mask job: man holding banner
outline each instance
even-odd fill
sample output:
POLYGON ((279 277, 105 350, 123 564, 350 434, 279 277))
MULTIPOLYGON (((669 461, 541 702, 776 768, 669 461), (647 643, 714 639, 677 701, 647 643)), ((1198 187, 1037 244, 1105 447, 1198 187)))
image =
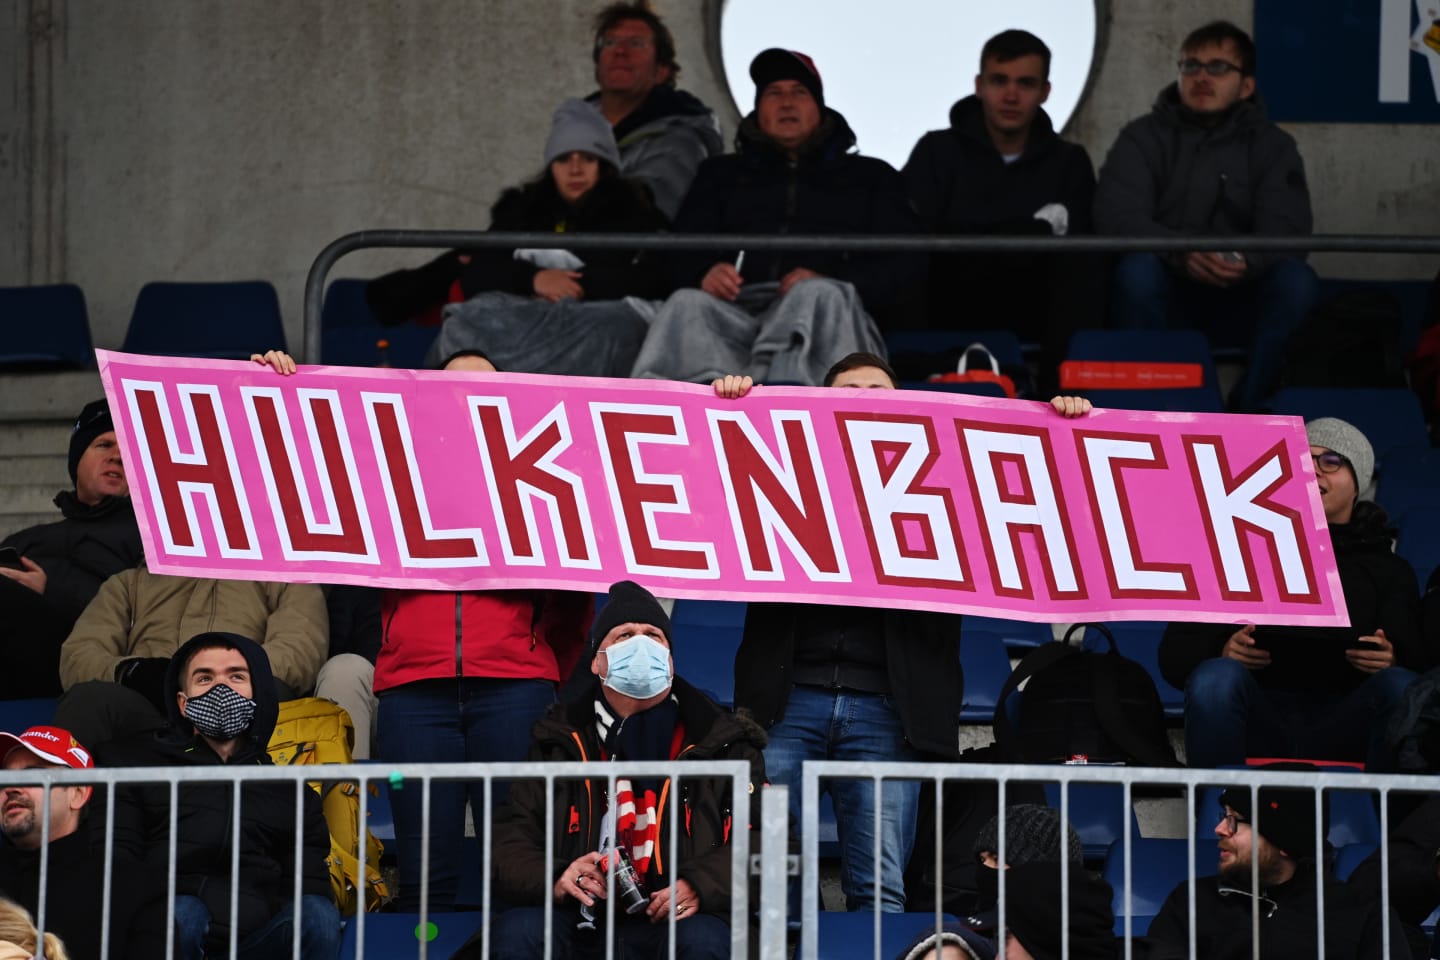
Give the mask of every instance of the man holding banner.
MULTIPOLYGON (((896 609, 803 603, 750 603, 735 666, 735 701, 767 729, 766 768, 772 782, 789 786, 793 822, 800 823, 802 768, 807 760, 916 761, 958 759, 963 680, 959 658, 960 616, 925 609, 896 609)), ((876 869, 881 873, 881 911, 905 912, 904 872, 913 844, 921 787, 917 781, 885 780, 878 800, 871 781, 836 780, 821 784, 834 803, 842 853, 841 884, 849 910, 873 910, 876 869), (880 806, 881 863, 874 864, 875 809, 880 806)), ((874 354, 854 353, 836 362, 826 374, 823 386, 856 390, 896 390, 899 382, 886 362, 874 354)), ((714 382, 717 395, 739 399, 749 391, 750 379, 731 376, 714 382)), ((1087 413, 1091 405, 1080 398, 1055 398, 1055 410, 1071 418, 1087 413)))

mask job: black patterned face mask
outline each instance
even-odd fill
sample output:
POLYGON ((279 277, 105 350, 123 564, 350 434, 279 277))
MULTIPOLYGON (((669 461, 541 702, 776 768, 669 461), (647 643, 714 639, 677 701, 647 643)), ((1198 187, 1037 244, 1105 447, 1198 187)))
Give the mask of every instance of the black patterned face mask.
POLYGON ((232 740, 248 729, 254 717, 256 706, 255 701, 245 697, 223 683, 217 683, 202 695, 187 699, 184 710, 185 715, 201 735, 218 740, 232 740))

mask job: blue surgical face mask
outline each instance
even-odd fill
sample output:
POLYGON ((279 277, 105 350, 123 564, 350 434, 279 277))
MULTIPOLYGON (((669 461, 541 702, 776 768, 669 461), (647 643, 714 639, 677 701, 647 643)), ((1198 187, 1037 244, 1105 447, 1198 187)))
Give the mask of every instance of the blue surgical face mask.
POLYGON ((672 679, 669 648, 652 636, 641 634, 616 642, 605 650, 609 670, 603 680, 604 684, 618 693, 639 700, 649 699, 662 693, 671 686, 672 679))

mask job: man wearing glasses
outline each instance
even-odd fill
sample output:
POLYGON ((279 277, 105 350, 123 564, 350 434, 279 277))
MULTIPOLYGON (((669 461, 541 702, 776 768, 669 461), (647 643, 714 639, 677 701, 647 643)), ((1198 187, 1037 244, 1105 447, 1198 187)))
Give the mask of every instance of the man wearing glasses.
MULTIPOLYGON (((1196 956, 1216 960, 1254 957, 1251 938, 1253 913, 1259 910, 1260 957, 1309 957, 1317 953, 1317 876, 1324 879, 1325 957, 1335 958, 1381 957, 1382 915, 1379 904, 1336 881, 1327 868, 1316 866, 1315 795, 1309 788, 1260 788, 1258 812, 1252 809, 1250 787, 1230 787, 1219 796, 1223 815, 1214 828, 1218 850, 1217 875, 1195 879, 1196 956), (1258 889, 1251 873, 1258 872, 1258 889)), ((1149 960, 1176 960, 1190 956, 1188 937, 1189 881, 1172 891, 1150 925, 1147 938, 1149 960)), ((1410 953, 1397 918, 1392 915, 1391 957, 1408 957, 1410 953)))
MULTIPOLYGON (((1150 113, 1127 124, 1112 147, 1099 176, 1095 205, 1096 232, 1108 235, 1174 237, 1189 235, 1309 235, 1313 219, 1303 164, 1294 139, 1269 120, 1255 85, 1256 48, 1249 35, 1233 24, 1218 20, 1191 33, 1183 43, 1177 80, 1161 92, 1150 113)), ((1256 411, 1278 382, 1287 336, 1302 321, 1317 298, 1318 281, 1300 253, 1242 252, 1223 249, 1182 253, 1134 253, 1118 258, 1111 309, 1116 326, 1145 329, 1185 326, 1203 328, 1216 344, 1247 346, 1247 370, 1230 401, 1233 410, 1256 411)))
POLYGON ((724 151, 720 128, 713 111, 691 94, 676 89, 676 77, 680 71, 673 35, 647 2, 612 2, 597 15, 593 56, 598 90, 588 98, 612 125, 621 158, 621 173, 650 187, 656 206, 672 220, 702 160, 724 151))
POLYGON ((1420 629, 1419 590, 1410 564, 1393 553, 1394 533, 1383 510, 1368 498, 1374 475, 1374 453, 1366 437, 1350 423, 1325 417, 1305 424, 1315 473, 1351 626, 1347 627, 1257 626, 1250 624, 1169 624, 1159 648, 1160 670, 1167 681, 1185 692, 1185 742, 1187 763, 1194 768, 1243 765, 1249 757, 1365 762, 1368 770, 1385 769, 1392 763, 1385 739, 1388 716, 1419 672, 1433 666, 1434 653, 1425 648, 1420 629))

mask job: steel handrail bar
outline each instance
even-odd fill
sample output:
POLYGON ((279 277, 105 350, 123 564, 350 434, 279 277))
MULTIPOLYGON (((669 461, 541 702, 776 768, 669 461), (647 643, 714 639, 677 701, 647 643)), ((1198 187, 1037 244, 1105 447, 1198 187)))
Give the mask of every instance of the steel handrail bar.
POLYGON ((522 247, 578 249, 691 250, 782 250, 805 249, 827 252, 936 253, 984 252, 989 253, 1054 252, 1083 253, 1172 252, 1221 249, 1243 252, 1324 252, 1440 254, 1440 235, 1362 235, 1350 234, 1290 236, 1071 236, 1067 237, 970 235, 966 236, 910 235, 641 234, 613 233, 569 234, 472 230, 371 229, 348 233, 329 243, 314 259, 306 277, 303 319, 303 361, 318 364, 321 345, 320 320, 326 279, 340 257, 365 248, 465 248, 522 247))

